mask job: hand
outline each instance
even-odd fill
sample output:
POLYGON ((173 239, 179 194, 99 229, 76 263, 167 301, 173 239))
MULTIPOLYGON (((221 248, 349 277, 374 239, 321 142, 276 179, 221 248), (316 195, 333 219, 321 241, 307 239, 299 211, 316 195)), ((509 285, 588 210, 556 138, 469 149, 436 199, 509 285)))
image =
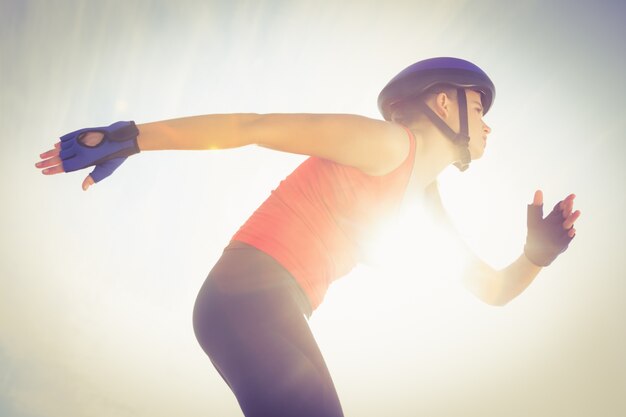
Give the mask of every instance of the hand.
POLYGON ((530 261, 539 266, 548 266, 560 254, 565 251, 576 233, 573 225, 580 215, 580 211, 572 212, 575 195, 571 194, 563 200, 556 204, 552 211, 543 219, 543 193, 539 190, 535 192, 533 203, 528 206, 528 215, 527 219, 528 231, 526 243, 524 250, 526 256, 530 261))
POLYGON ((64 172, 69 172, 95 165, 95 169, 86 177, 82 184, 83 190, 87 190, 90 186, 109 176, 131 155, 138 152, 137 140, 138 130, 133 122, 118 122, 106 127, 81 129, 67 134, 61 137, 61 141, 55 144, 53 149, 41 154, 42 161, 36 164, 36 168, 44 168, 43 175, 52 175, 64 172))
MULTIPOLYGON (((568 230, 568 235, 571 239, 575 236, 576 232, 575 228, 573 227, 576 220, 580 217, 581 213, 578 209, 572 213, 574 200, 576 198, 575 194, 570 194, 563 200, 559 204, 559 206, 562 211, 563 221, 562 225, 565 230, 568 230)), ((539 206, 543 205, 543 194, 541 190, 537 190, 534 195, 533 204, 535 206, 539 206)))

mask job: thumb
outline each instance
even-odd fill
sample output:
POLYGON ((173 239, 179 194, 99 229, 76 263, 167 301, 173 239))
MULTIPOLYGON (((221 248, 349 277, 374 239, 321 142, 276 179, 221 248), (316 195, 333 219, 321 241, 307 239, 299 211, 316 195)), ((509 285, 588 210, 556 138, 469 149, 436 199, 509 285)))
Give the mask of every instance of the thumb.
POLYGON ((543 195, 541 190, 536 190, 534 196, 532 204, 528 205, 527 214, 527 225, 529 229, 538 227, 541 222, 543 218, 543 195))
POLYGON ((534 196, 533 201, 533 205, 538 206, 539 206, 543 205, 543 194, 541 190, 536 190, 534 196))
POLYGON ((91 177, 94 183, 96 183, 111 175, 128 157, 119 157, 113 159, 107 160, 95 166, 94 170, 90 173, 90 177, 91 177))
POLYGON ((82 184, 82 188, 84 192, 85 191, 92 185, 96 183, 95 182, 91 176, 92 175, 88 175, 84 180, 82 184))

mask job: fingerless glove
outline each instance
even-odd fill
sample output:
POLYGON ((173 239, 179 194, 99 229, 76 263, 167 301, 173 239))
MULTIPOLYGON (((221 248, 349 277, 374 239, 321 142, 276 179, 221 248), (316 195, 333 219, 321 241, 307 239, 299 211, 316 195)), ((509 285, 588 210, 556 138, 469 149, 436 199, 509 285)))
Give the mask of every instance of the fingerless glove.
POLYGON ((559 202, 545 219, 543 217, 543 205, 528 205, 527 216, 527 225, 528 229, 526 243, 524 248, 524 252, 526 256, 530 261, 539 266, 548 266, 555 260, 558 255, 565 251, 573 238, 569 237, 568 230, 563 228, 564 219, 562 215, 562 210, 559 202))
POLYGON ((133 121, 120 121, 105 127, 98 127, 81 129, 67 134, 61 137, 61 149, 60 156, 65 173, 96 165, 96 169, 90 174, 96 183, 108 176, 129 156, 139 152, 137 138, 139 131, 133 121), (83 136, 90 132, 99 132, 103 134, 103 138, 97 145, 91 146, 84 144, 82 140, 83 136))

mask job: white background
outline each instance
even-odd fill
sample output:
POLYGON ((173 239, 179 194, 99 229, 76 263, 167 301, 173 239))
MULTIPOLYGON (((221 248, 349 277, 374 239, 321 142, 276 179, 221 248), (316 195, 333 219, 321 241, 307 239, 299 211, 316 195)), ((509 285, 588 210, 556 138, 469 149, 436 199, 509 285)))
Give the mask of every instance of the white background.
POLYGON ((144 122, 207 113, 250 112, 307 112, 354 113, 377 118, 376 95, 388 80, 407 65, 431 56, 457 56, 476 62, 488 72, 498 88, 495 105, 486 119, 493 129, 485 155, 465 174, 447 170, 440 180, 444 202, 463 236, 489 263, 501 268, 520 255, 525 237, 525 210, 536 188, 543 188, 548 208, 572 191, 583 214, 576 226, 578 235, 567 252, 540 275, 527 292, 504 308, 486 307, 454 284, 454 250, 431 240, 427 226, 399 245, 405 263, 376 269, 361 267, 335 284, 311 322, 332 373, 347 416, 622 416, 626 414, 626 328, 624 243, 625 121, 626 8, 620 1, 323 1, 34 1, 0 0, 0 343, 0 415, 16 417, 133 416, 240 416, 235 399, 195 342, 190 315, 198 288, 231 235, 271 190, 303 158, 254 147, 218 152, 146 152, 130 158, 114 175, 84 193, 79 187, 87 171, 44 178, 33 164, 64 133, 86 126, 102 126, 117 120, 144 122))

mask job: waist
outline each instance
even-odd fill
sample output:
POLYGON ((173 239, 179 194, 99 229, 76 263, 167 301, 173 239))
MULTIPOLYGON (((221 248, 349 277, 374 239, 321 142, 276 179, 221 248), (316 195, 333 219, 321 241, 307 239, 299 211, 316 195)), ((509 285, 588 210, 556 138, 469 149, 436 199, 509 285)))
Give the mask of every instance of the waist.
POLYGON ((308 298, 302 288, 288 270, 283 267, 278 261, 268 254, 244 242, 233 240, 229 244, 224 250, 223 258, 229 258, 233 255, 237 256, 233 260, 235 263, 234 267, 240 270, 245 269, 244 273, 238 275, 240 281, 245 281, 240 283, 251 288, 258 287, 271 288, 281 288, 287 291, 293 299, 302 313, 309 319, 312 313, 312 308, 308 298))

